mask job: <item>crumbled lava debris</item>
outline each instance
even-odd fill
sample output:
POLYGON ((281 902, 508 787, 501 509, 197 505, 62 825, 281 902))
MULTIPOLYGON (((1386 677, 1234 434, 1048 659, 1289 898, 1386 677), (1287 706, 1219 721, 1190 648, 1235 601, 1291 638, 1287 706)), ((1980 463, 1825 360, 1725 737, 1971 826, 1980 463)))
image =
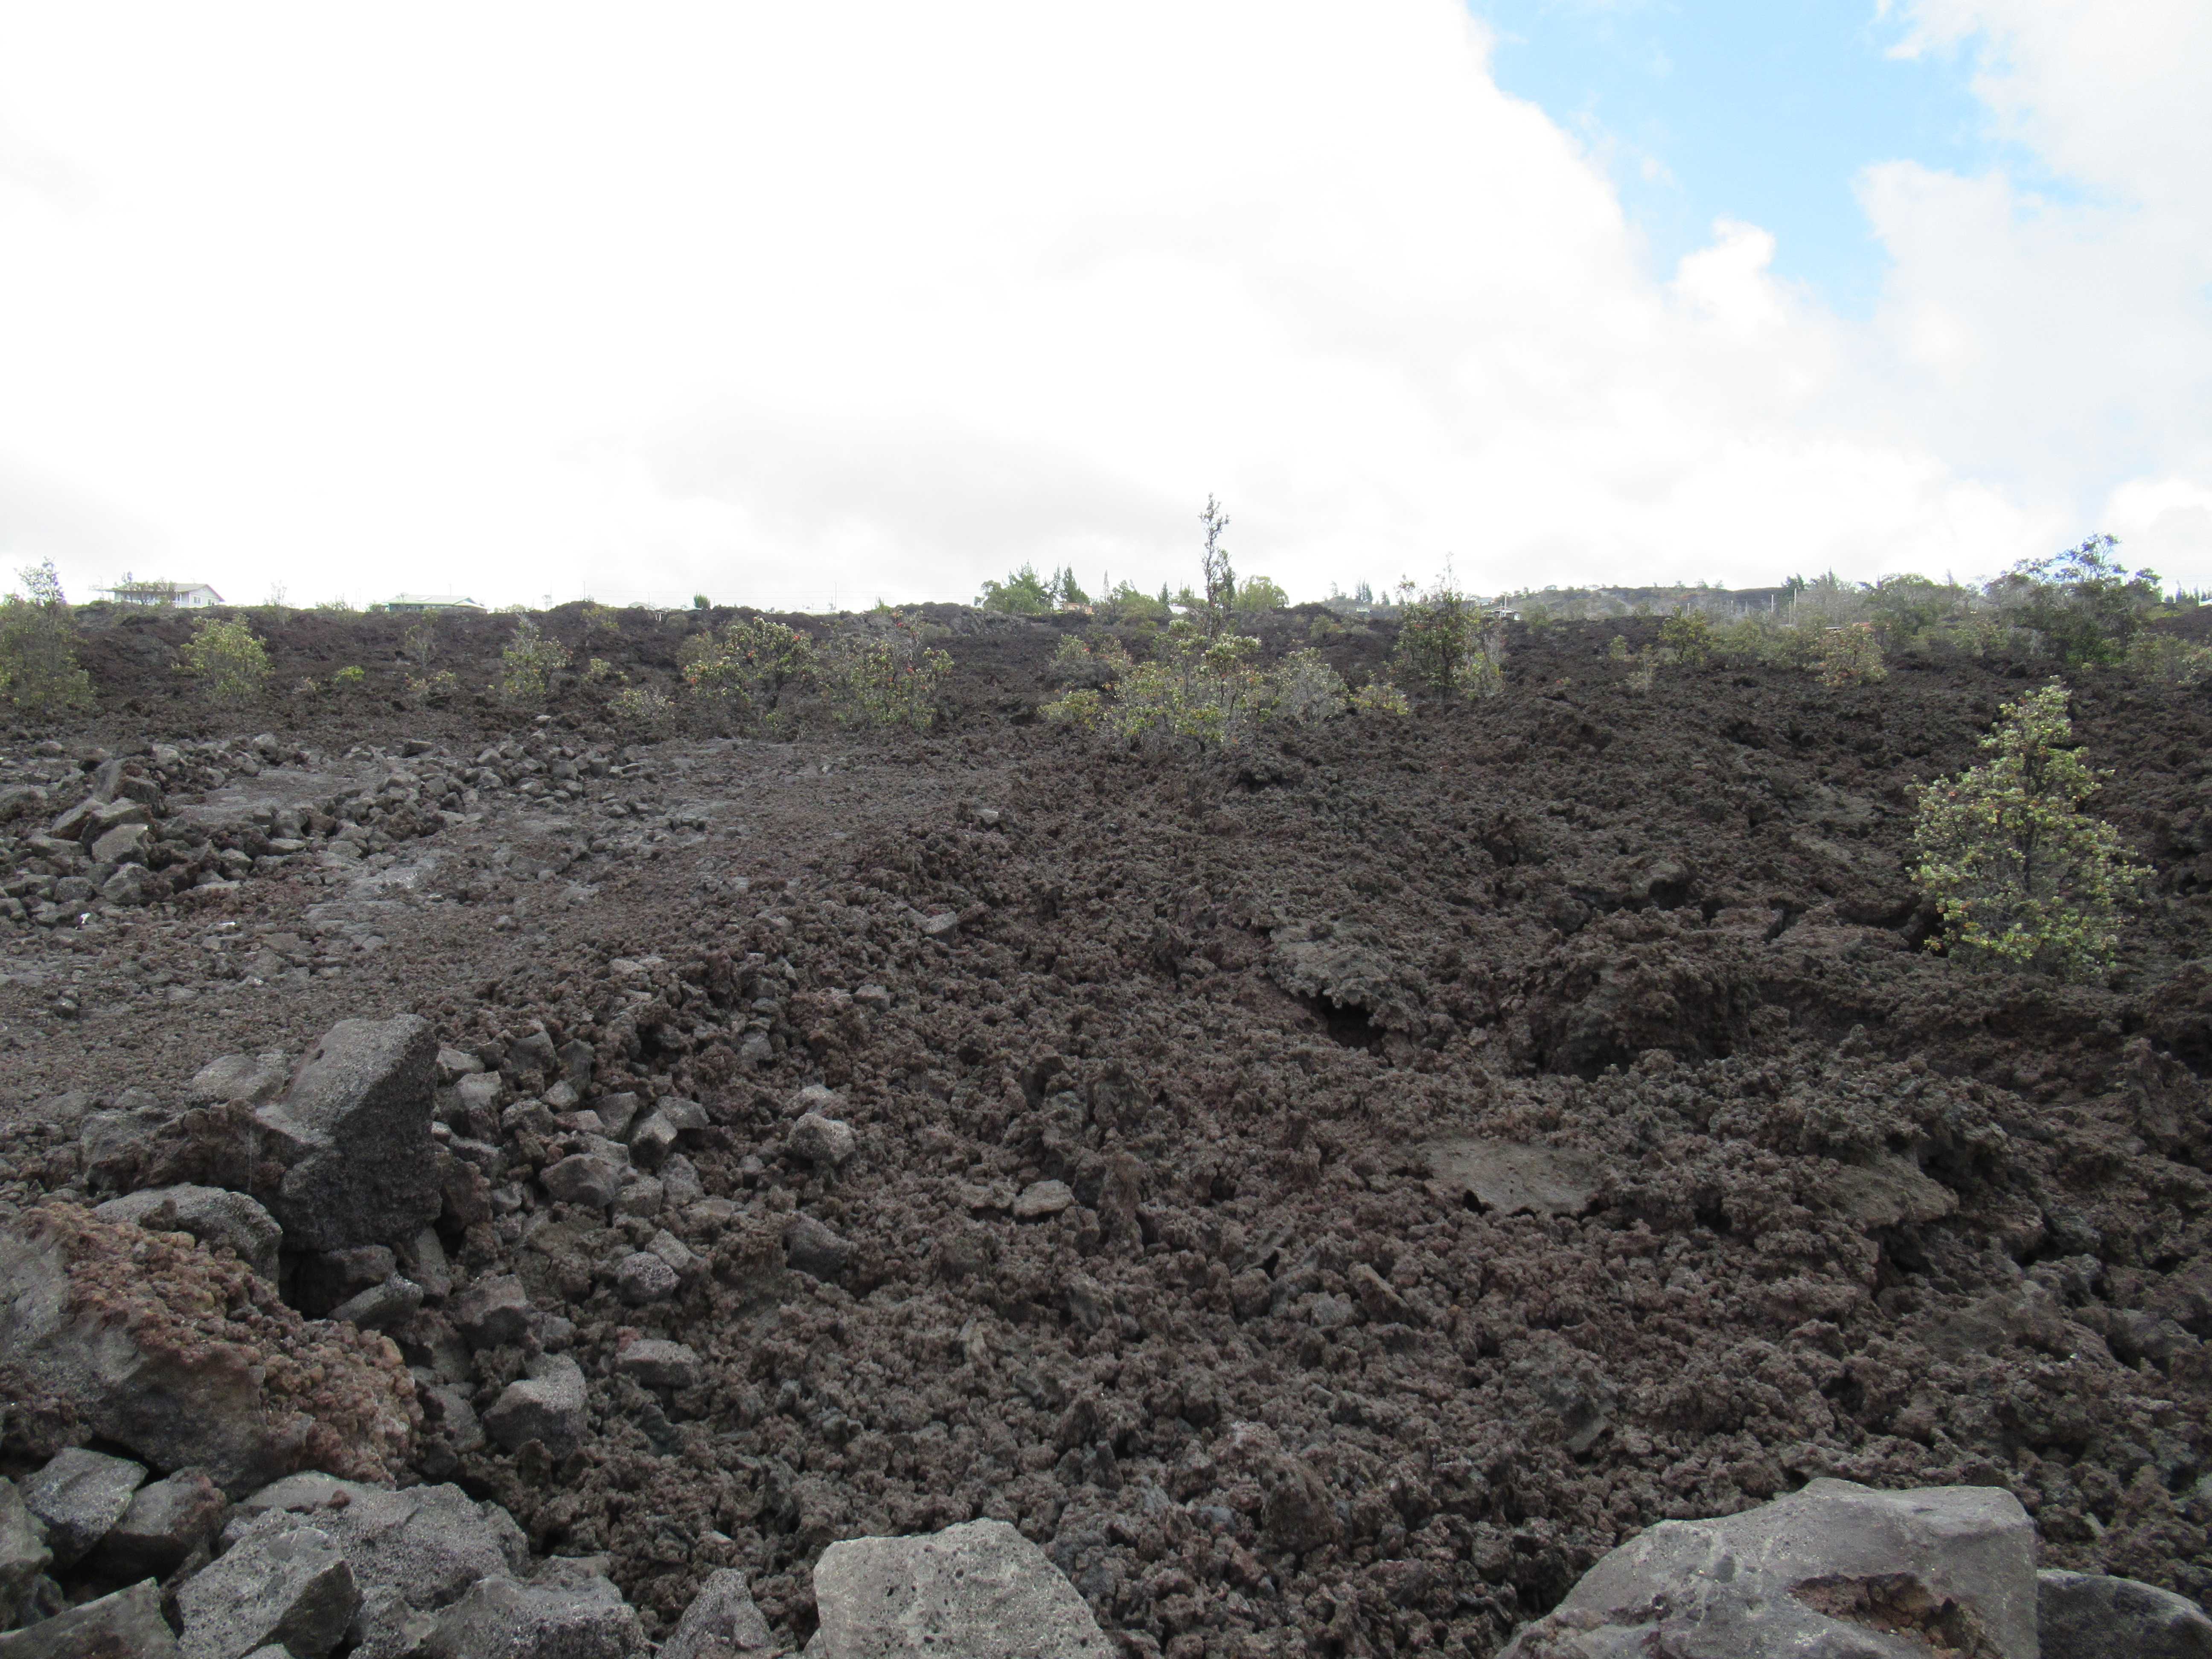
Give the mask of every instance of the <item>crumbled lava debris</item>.
MULTIPOLYGON (((2104 673, 2076 684, 2076 736, 2113 775, 2097 804, 2157 878, 2110 981, 2081 988, 1975 975, 1921 949, 1932 920, 1905 877, 1912 787, 1971 763, 1996 706, 2030 683, 1981 663, 1904 664, 1881 686, 1838 691, 1779 669, 1686 669, 1635 693, 1605 656, 1613 627, 1515 630, 1505 696, 1391 724, 1344 720, 1224 757, 1119 755, 1029 720, 1056 628, 932 610, 957 661, 947 719, 934 735, 629 739, 581 702, 541 724, 487 707, 308 714, 272 733, 212 736, 149 680, 62 744, 7 743, 0 787, 33 789, 0 830, 10 920, 0 922, 0 1224, 77 1308, 179 1364, 218 1365, 268 1413, 266 1437, 190 1448, 118 1392, 0 1344, 0 1473, 21 1487, 66 1445, 133 1457, 158 1481, 194 1466, 234 1497, 291 1468, 452 1486, 511 1513, 534 1552, 592 1561, 567 1592, 629 1643, 598 1568, 659 1641, 721 1571, 737 1569, 777 1648, 815 1634, 814 1566, 832 1542, 1001 1520, 1039 1547, 1124 1653, 1498 1651, 1612 1550, 1662 1520, 1735 1516, 1826 1475, 1876 1488, 1998 1487, 2033 1520, 2039 1567, 2212 1597, 2212 744, 2203 696, 2104 673), (178 1205, 109 1222, 91 1206, 148 1188, 219 1188, 282 1207, 286 1167, 267 1137, 298 1062, 343 1020, 422 1019, 430 1135, 401 1202, 252 1263, 178 1205), (88 845, 58 822, 109 782, 149 834, 88 845)), ((626 619, 608 653, 629 673, 667 676, 686 622, 626 619)), ((281 635, 278 672, 325 673, 356 647, 281 635)), ((99 1547, 55 1579, 23 1567, 30 1601, 93 1593, 99 1547)), ((447 1620, 455 1644, 524 1595, 496 1589, 447 1620)), ((479 676, 497 633, 458 623, 451 660, 479 676)), ((1378 664, 1389 641, 1369 629, 1328 647, 1347 671, 1378 664)), ((131 684, 125 629, 91 658, 131 684)))

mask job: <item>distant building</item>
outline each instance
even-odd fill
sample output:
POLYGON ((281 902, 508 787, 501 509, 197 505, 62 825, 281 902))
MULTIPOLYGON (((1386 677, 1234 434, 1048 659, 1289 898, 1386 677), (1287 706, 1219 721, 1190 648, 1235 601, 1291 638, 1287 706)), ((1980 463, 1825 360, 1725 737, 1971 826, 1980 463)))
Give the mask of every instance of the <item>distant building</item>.
POLYGON ((127 575, 106 592, 114 604, 153 608, 205 608, 224 604, 222 595, 210 586, 201 583, 136 580, 127 575))
POLYGON ((401 594, 386 602, 385 608, 390 613, 407 613, 481 611, 484 608, 470 598, 449 595, 415 595, 401 594))

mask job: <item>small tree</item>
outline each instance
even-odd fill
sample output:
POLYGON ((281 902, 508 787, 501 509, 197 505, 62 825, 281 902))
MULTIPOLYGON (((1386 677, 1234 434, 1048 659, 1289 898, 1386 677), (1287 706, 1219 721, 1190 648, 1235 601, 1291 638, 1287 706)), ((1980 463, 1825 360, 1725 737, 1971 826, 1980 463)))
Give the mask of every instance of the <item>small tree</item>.
POLYGON ((1376 680, 1362 686, 1352 694, 1352 702, 1356 714, 1370 717, 1405 718, 1412 713, 1410 702, 1398 688, 1387 680, 1376 680))
POLYGON ((655 687, 642 685, 625 686, 615 693, 608 707, 616 721, 653 737, 665 736, 674 719, 674 703, 668 695, 655 687))
POLYGON ((181 651, 185 668, 199 681, 202 694, 215 703, 234 707, 250 702, 261 694, 271 669, 264 646, 244 620, 203 617, 195 622, 192 633, 181 651))
POLYGON ((939 716, 940 690, 953 665, 948 653, 925 645, 917 627, 901 613, 892 612, 882 631, 851 634, 837 639, 823 654, 818 677, 836 718, 849 726, 900 726, 927 732, 939 716))
POLYGON ((1426 593, 1419 593, 1410 580, 1400 584, 1401 615, 1394 659, 1401 675, 1435 692, 1478 697, 1495 696, 1504 690, 1503 663, 1505 653, 1502 637, 1485 633, 1477 604, 1459 589, 1448 570, 1426 593))
POLYGON ((2151 871, 2127 861, 2114 827, 2080 810, 2106 775, 2092 771, 2072 746, 2067 687, 2055 681, 2000 711, 2000 721, 1981 746, 1991 757, 1954 780, 1923 790, 1914 835, 1914 879, 1935 901, 1948 932, 1942 946, 1963 961, 1997 969, 2041 972, 2068 980, 2091 979, 2110 967, 2116 951, 2120 917, 2151 871))
POLYGON ((1264 697, 1267 678, 1252 665, 1260 648, 1259 640, 1231 635, 1209 640, 1191 620, 1178 618, 1166 631, 1155 659, 1135 666, 1121 678, 1120 703, 1114 711, 1115 730, 1127 741, 1140 743, 1192 742, 1201 752, 1209 747, 1231 748, 1241 740, 1264 697))
POLYGON ((1200 627, 1210 640, 1225 632, 1236 599, 1236 577, 1227 550, 1220 540, 1231 520, 1213 496, 1210 495, 1200 516, 1205 532, 1201 567, 1203 592, 1198 601, 1200 627))
POLYGON ((1049 585, 1054 605, 1063 609, 1090 605, 1091 598, 1081 586, 1072 567, 1062 567, 1054 574, 1049 585))
POLYGON ((765 617, 738 618, 726 624, 719 634, 703 633, 688 638, 678 656, 685 684, 700 699, 719 702, 739 719, 766 724, 774 714, 783 688, 811 671, 816 659, 811 641, 806 635, 765 617))
POLYGON ((2136 631, 2160 601, 2159 577, 2148 569, 2129 573, 2113 554, 2117 538, 2098 534, 2075 547, 2040 561, 2024 562, 1988 586, 1989 597, 2008 620, 2035 633, 2065 666, 2121 662, 2136 631))
POLYGON ((1117 683, 1133 665, 1129 652, 1111 635, 1103 635, 1090 642, 1073 635, 1064 636, 1043 676, 1049 683, 1071 687, 1103 688, 1117 683))
POLYGON ((1304 647, 1285 655, 1270 677, 1273 704, 1276 714, 1300 726, 1311 726, 1334 719, 1345 713, 1350 696, 1346 682, 1316 650, 1304 647))
POLYGON ((1254 575, 1245 578, 1237 589, 1233 606, 1238 611, 1258 611, 1286 609, 1290 603, 1288 593, 1282 586, 1266 575, 1254 575))
POLYGON ((94 700, 89 678, 76 660, 76 625, 50 558, 18 573, 26 595, 10 595, 0 603, 0 692, 18 711, 34 715, 46 715, 90 705, 94 700))
POLYGON ((1822 684, 1837 689, 1881 680, 1888 676, 1875 624, 1862 623, 1822 630, 1815 647, 1815 660, 1822 684))
POLYGON ((986 579, 976 603, 981 609, 1017 615, 1044 615, 1056 607, 1053 585, 1039 574, 1030 564, 1025 563, 1010 574, 1005 583, 986 579))
POLYGON ((496 690, 502 700, 514 705, 526 707, 541 705, 547 697, 551 674, 568 665, 568 648, 544 634, 533 618, 526 615, 518 618, 515 631, 501 654, 501 672, 496 690))
POLYGON ((1713 629, 1711 620, 1703 611, 1682 609, 1666 617, 1660 625, 1659 636, 1662 648, 1672 653, 1674 660, 1686 666, 1703 666, 1711 657, 1713 629))

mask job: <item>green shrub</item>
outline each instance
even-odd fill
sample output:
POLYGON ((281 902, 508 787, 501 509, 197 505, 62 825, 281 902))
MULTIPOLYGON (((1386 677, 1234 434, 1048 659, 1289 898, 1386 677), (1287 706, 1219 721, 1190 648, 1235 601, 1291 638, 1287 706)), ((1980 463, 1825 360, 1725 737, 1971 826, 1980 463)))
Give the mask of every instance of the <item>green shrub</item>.
POLYGON ((501 654, 501 670, 496 689, 501 700, 519 707, 538 707, 546 701, 551 675, 566 665, 570 657, 566 647, 544 634, 535 621, 526 615, 518 618, 515 631, 501 654))
POLYGON ((695 593, 691 600, 692 608, 696 611, 704 611, 711 608, 708 598, 705 593, 695 593))
POLYGON ((1053 586, 1026 562, 1011 574, 1004 583, 986 579, 975 604, 979 609, 1017 615, 1043 615, 1055 608, 1053 586))
POLYGON ((1439 694, 1484 697, 1498 695, 1504 688, 1503 665, 1505 652, 1502 636, 1485 631, 1479 607, 1446 574, 1425 593, 1418 593, 1411 582, 1401 583, 1400 630, 1393 657, 1401 676, 1439 694))
POLYGON ((1709 661, 1711 657, 1714 629, 1710 617, 1701 611, 1679 611, 1662 620, 1659 632, 1661 648, 1670 653, 1674 660, 1686 666, 1701 666, 1709 661))
POLYGON ((611 714, 617 721, 657 735, 665 732, 673 722, 674 703, 669 696, 653 686, 631 685, 617 690, 608 703, 611 714))
POLYGON ((2168 633, 2139 632, 2130 644, 2126 660, 2128 668, 2140 678, 2185 688, 2196 686, 2212 676, 2212 648, 2192 643, 2168 633))
POLYGON ((580 678, 587 684, 599 684, 611 678, 618 678, 612 664, 605 659, 594 657, 589 659, 580 678))
POLYGON ((807 635, 765 617, 738 618, 726 623, 719 633, 703 632, 689 637, 678 655, 684 680, 695 696, 720 704, 738 720, 765 726, 775 714, 784 688, 811 672, 816 659, 812 641, 807 635))
POLYGON ((1867 616, 1887 650, 1899 652, 1918 649, 1942 637, 1947 623, 1970 610, 1976 596, 1970 588, 1948 581, 1937 582, 1917 574, 1899 574, 1881 578, 1863 592, 1867 616))
POLYGON ((947 653, 925 645, 915 623, 896 611, 879 630, 851 633, 836 639, 822 656, 817 676, 835 716, 846 725, 928 730, 939 717, 940 690, 953 665, 947 653))
POLYGON ((1291 652, 1281 659, 1270 676, 1270 701, 1273 713, 1300 726, 1311 726, 1335 718, 1345 712, 1350 694, 1344 680, 1317 651, 1308 648, 1291 652))
POLYGON ((1098 614, 1117 620, 1146 620, 1164 622, 1172 615, 1171 608, 1164 593, 1159 598, 1146 593, 1125 580, 1115 586, 1098 604, 1098 614))
POLYGON ((1117 683, 1133 665, 1129 652, 1112 635, 1103 635, 1087 641, 1073 635, 1062 637, 1053 660, 1044 673, 1048 683, 1068 686, 1103 687, 1117 683))
POLYGON ((404 685, 404 698, 410 704, 420 708, 444 707, 460 691, 457 676, 450 671, 441 671, 433 674, 405 676, 404 685))
POLYGON ((1228 634, 1237 592, 1237 580, 1228 551, 1220 540, 1231 520, 1217 500, 1210 494, 1201 514, 1204 538, 1201 556, 1202 593, 1192 599, 1186 589, 1186 599, 1202 632, 1210 639, 1228 634))
POLYGON ((2094 979, 2112 965, 2122 915, 2151 872, 2127 861, 2117 830, 2080 809, 2106 775, 2092 771, 2072 744, 2067 688, 2057 680, 2001 710, 1999 723, 1981 744, 1991 757, 1954 780, 1923 790, 1914 835, 1914 881, 1935 900, 1948 936, 1929 944, 1977 966, 2043 973, 2069 980, 2094 979))
POLYGON ((1258 611, 1286 609, 1291 602, 1285 589, 1265 575, 1254 575, 1243 579, 1235 588, 1232 608, 1239 611, 1258 611))
POLYGON ((1137 665, 1121 679, 1120 704, 1113 710, 1114 730, 1126 741, 1151 744, 1191 742, 1200 749, 1233 747, 1243 739, 1263 696, 1266 679, 1253 665, 1261 647, 1258 640, 1231 635, 1209 640, 1192 620, 1179 618, 1165 631, 1155 659, 1137 665))
POLYGON ((355 692, 363 686, 366 678, 365 670, 358 665, 348 665, 335 671, 330 678, 332 690, 341 693, 355 692))
POLYGON ((91 706, 94 696, 88 675, 76 662, 76 625, 51 559, 19 572, 26 593, 0 599, 0 692, 16 710, 37 717, 91 706))
POLYGON ((271 669, 264 646, 244 619, 198 618, 181 653, 185 669, 198 680, 202 695, 216 704, 234 707, 250 702, 262 694, 271 669))
POLYGON ((1816 665, 1822 683, 1835 689, 1886 679, 1887 672, 1875 624, 1863 623, 1821 631, 1814 647, 1816 665))
POLYGON ((426 615, 402 635, 402 648, 405 654, 417 667, 426 671, 436 654, 439 643, 435 617, 426 615))
POLYGON ((1814 641, 1825 625, 1812 620, 1801 624, 1773 613, 1753 613, 1714 626, 1711 631, 1711 649, 1723 658, 1748 659, 1769 665, 1803 668, 1814 665, 1814 641))
POLYGON ((1097 731, 1106 711, 1105 700, 1099 690, 1086 688, 1070 690, 1056 700, 1040 705, 1039 713, 1047 720, 1086 734, 1097 731))
POLYGON ((1387 680, 1378 680, 1362 686, 1352 694, 1352 702, 1355 712, 1360 715, 1401 718, 1411 715, 1411 703, 1398 688, 1387 680))
POLYGON ((2065 665, 2106 665, 2123 661, 2134 635, 2160 602, 2159 578, 2148 569, 2130 574, 2112 554, 2118 540, 2101 534, 2045 560, 2022 562, 1988 586, 1987 594, 2008 623, 2029 630, 2065 665))

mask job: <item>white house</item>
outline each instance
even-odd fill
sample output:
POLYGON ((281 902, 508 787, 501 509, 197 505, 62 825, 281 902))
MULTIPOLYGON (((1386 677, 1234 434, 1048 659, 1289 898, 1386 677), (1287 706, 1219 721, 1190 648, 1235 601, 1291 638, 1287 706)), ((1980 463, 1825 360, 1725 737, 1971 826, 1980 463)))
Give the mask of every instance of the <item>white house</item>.
POLYGON ((386 612, 406 613, 479 611, 483 608, 471 599, 462 596, 415 595, 401 594, 386 602, 386 612))
POLYGON ((137 580, 127 575, 108 591, 111 599, 118 605, 164 608, 207 608, 225 603, 218 592, 207 584, 156 580, 137 580))

